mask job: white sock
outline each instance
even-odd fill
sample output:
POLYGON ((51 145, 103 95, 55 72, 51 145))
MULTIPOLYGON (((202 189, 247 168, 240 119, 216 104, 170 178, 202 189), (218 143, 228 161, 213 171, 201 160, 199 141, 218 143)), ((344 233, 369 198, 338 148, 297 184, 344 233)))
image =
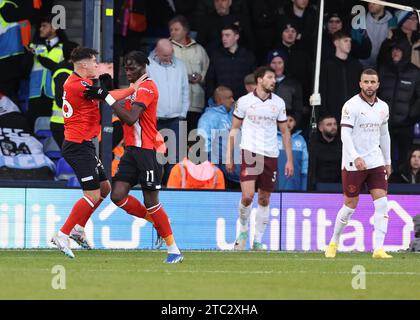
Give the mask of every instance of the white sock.
POLYGON ((374 215, 374 227, 375 237, 374 250, 383 248, 385 237, 387 231, 388 223, 388 202, 387 197, 383 197, 374 201, 375 212, 374 215))
POLYGON ((67 240, 69 237, 70 236, 64 233, 60 230, 58 232, 58 236, 61 237, 65 237, 67 240))
POLYGON ((343 205, 341 209, 339 211, 337 215, 335 223, 333 236, 331 240, 331 242, 335 242, 338 246, 339 242, 339 239, 343 229, 347 225, 349 220, 355 209, 350 208, 345 205, 343 205))
POLYGON ((254 242, 262 243, 262 238, 265 232, 268 223, 269 217, 269 206, 263 207, 265 206, 258 205, 257 211, 256 214, 256 218, 255 233, 254 242))
POLYGON ((249 219, 252 207, 252 203, 248 206, 244 206, 240 200, 239 206, 239 210, 240 226, 240 232, 247 232, 248 230, 249 219))
POLYGON ((74 230, 78 232, 83 232, 84 231, 84 227, 83 227, 78 224, 77 223, 74 227, 74 230))
POLYGON ((170 254, 180 254, 180 251, 175 242, 174 240, 173 244, 167 247, 167 252, 170 254))

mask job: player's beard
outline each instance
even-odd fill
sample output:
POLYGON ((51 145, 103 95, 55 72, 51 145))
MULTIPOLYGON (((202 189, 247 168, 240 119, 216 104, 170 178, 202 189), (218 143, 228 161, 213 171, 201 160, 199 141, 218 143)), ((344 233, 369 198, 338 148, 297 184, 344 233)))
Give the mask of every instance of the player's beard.
POLYGON ((267 93, 272 93, 274 90, 275 86, 273 85, 272 87, 268 85, 267 86, 263 86, 263 90, 267 93))
POLYGON ((366 95, 368 97, 372 97, 376 96, 377 90, 371 90, 370 89, 370 93, 368 93, 369 91, 367 90, 363 90, 364 95, 366 95))

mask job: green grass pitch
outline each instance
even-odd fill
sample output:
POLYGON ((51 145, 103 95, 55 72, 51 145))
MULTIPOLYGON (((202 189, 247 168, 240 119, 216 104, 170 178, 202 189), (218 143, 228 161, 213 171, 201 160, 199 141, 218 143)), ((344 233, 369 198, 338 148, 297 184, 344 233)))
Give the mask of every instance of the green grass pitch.
POLYGON ((420 299, 420 255, 412 253, 393 253, 394 258, 386 260, 374 260, 369 253, 338 253, 337 258, 333 260, 325 259, 322 252, 305 253, 265 252, 232 252, 186 251, 184 263, 174 265, 168 265, 161 263, 167 254, 163 251, 133 251, 97 250, 87 251, 75 250, 76 259, 72 260, 67 258, 58 251, 52 250, 0 250, 0 299, 161 299, 165 300, 194 299, 227 299, 231 300, 266 299, 420 299), (361 265, 366 269, 365 289, 352 289, 353 278, 357 275, 352 273, 353 266, 361 265), (64 290, 52 289, 53 278, 57 275, 51 272, 55 265, 64 266, 66 279, 64 290))

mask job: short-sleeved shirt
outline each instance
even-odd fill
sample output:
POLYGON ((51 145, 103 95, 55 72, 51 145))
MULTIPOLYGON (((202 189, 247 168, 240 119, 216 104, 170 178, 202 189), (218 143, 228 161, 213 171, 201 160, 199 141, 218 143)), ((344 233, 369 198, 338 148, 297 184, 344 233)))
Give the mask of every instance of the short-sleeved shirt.
POLYGON ((93 138, 99 135, 101 127, 100 122, 99 102, 95 100, 88 100, 84 98, 84 92, 86 85, 92 85, 91 79, 81 78, 77 73, 73 72, 67 79, 63 86, 64 91, 63 96, 63 103, 62 110, 64 118, 64 130, 65 140, 78 143, 85 141, 89 141, 93 138))
POLYGON ((254 91, 238 99, 237 105, 233 114, 238 119, 243 120, 242 127, 242 134, 240 147, 245 150, 269 157, 277 158, 279 154, 277 144, 277 133, 278 123, 287 121, 285 102, 282 98, 272 93, 270 94, 269 98, 263 101, 258 97, 254 91))
POLYGON ((144 111, 136 123, 131 126, 123 123, 124 138, 126 146, 133 146, 148 149, 157 150, 159 146, 159 143, 157 127, 157 106, 159 94, 156 84, 151 79, 147 79, 142 82, 136 92, 125 100, 125 109, 130 111, 134 104, 144 108, 144 111))
MULTIPOLYGON (((342 111, 341 126, 352 128, 352 139, 354 147, 359 156, 363 159, 368 169, 376 168, 385 165, 385 160, 382 152, 380 146, 381 126, 387 125, 389 117, 389 109, 387 103, 377 98, 372 106, 360 94, 353 97, 344 104, 342 111)), ((354 161, 354 155, 352 156, 347 146, 343 144, 342 161, 342 169, 349 171, 357 171, 354 161)))

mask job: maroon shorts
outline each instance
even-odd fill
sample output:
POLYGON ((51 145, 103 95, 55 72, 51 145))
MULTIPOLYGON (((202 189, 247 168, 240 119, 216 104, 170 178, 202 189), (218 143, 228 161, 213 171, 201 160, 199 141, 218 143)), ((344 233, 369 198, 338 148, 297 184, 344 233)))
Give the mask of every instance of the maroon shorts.
POLYGON ((373 189, 381 189, 387 191, 388 185, 386 170, 384 166, 375 168, 361 171, 348 171, 345 169, 342 170, 342 179, 343 191, 346 196, 351 197, 355 197, 359 195, 364 184, 366 182, 369 191, 373 189))
POLYGON ((256 181, 256 187, 268 192, 274 192, 278 168, 278 158, 268 157, 251 152, 247 150, 242 150, 242 158, 240 174, 240 181, 256 181))

